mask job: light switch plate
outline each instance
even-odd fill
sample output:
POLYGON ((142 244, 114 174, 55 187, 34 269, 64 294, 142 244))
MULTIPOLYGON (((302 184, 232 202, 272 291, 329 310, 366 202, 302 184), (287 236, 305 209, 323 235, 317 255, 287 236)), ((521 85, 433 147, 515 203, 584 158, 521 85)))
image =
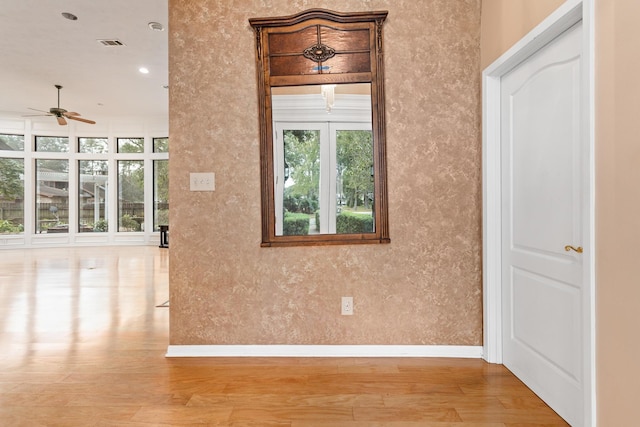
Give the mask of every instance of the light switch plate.
POLYGON ((215 173, 190 173, 190 191, 215 191, 215 173))

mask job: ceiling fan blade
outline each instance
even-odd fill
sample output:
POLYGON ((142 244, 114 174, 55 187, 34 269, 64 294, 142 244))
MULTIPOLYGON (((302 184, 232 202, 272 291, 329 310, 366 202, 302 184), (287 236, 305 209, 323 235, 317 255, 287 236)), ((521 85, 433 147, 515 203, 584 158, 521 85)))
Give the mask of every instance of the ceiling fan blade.
POLYGON ((34 114, 30 115, 23 115, 20 117, 37 117, 52 116, 52 114, 34 114))
POLYGON ((69 116, 80 116, 80 114, 76 112, 65 112, 64 115, 68 117, 69 116))
POLYGON ((69 119, 78 121, 90 124, 95 124, 96 122, 92 120, 87 119, 74 116, 65 116, 69 119))
POLYGON ((67 125, 67 123, 64 117, 60 116, 57 116, 57 120, 59 125, 67 125))
POLYGON ((33 108, 28 107, 28 109, 35 111, 46 113, 49 115, 51 115, 49 111, 46 111, 33 108))

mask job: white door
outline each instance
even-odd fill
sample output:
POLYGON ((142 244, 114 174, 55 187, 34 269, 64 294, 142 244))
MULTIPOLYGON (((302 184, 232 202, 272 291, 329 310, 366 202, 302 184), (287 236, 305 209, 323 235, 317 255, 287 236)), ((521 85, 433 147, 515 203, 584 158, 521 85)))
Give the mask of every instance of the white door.
POLYGON ((584 424, 585 378, 584 350, 590 327, 585 320, 587 286, 582 247, 586 241, 585 213, 588 208, 585 193, 588 189, 587 139, 583 134, 582 87, 582 23, 578 23, 502 77, 501 92, 502 265, 502 325, 503 363, 571 425, 579 426, 584 424))

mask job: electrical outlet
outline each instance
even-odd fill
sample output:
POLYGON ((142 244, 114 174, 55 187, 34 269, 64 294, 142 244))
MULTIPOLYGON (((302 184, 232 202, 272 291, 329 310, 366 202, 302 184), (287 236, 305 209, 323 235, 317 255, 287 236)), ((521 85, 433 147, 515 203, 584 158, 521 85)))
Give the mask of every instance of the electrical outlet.
POLYGON ((341 300, 341 314, 344 315, 353 315, 353 297, 342 297, 341 300))
POLYGON ((190 173, 190 191, 215 191, 215 173, 190 173))

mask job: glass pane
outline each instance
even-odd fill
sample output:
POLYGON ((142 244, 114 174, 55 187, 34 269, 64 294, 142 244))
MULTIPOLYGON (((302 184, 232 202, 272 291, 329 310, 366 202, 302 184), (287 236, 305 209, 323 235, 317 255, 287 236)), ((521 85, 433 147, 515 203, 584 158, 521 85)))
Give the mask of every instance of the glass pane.
POLYGON ((18 159, 0 158, 0 234, 21 234, 24 230, 24 159, 18 159))
POLYGON ((306 235, 317 231, 320 225, 316 223, 316 212, 319 208, 320 174, 320 130, 283 130, 284 148, 284 174, 285 180, 283 192, 283 235, 306 235))
POLYGON ((367 233, 374 232, 373 210, 374 200, 373 163, 373 141, 372 132, 368 130, 336 130, 336 163, 337 167, 336 192, 336 233, 340 234, 357 233, 367 233))
POLYGON ((69 152, 69 139, 66 137, 56 137, 36 136, 35 140, 36 144, 36 151, 45 152, 69 152))
POLYGON ((132 160, 130 161, 118 161, 118 231, 123 232, 131 232, 142 231, 144 227, 144 162, 141 160, 132 160))
POLYGON ((108 142, 107 138, 78 138, 79 146, 79 153, 108 153, 108 142))
POLYGON ((169 187, 168 160, 158 160, 153 162, 154 166, 154 231, 159 231, 159 225, 169 225, 169 201, 168 197, 169 187))
POLYGON ((36 233, 68 233, 68 220, 69 216, 68 207, 69 197, 68 190, 69 178, 68 169, 69 165, 68 160, 59 160, 37 159, 36 164, 36 233))
POLYGON ((169 139, 167 138, 154 138, 153 141, 153 152, 159 153, 162 152, 168 152, 169 150, 169 139))
POLYGON ((20 135, 0 134, 0 150, 15 151, 24 151, 24 136, 20 135))
POLYGON ((144 153, 144 138, 117 138, 118 148, 118 153, 144 153))
POLYGON ((79 192, 78 196, 79 204, 79 215, 78 232, 108 232, 108 227, 107 219, 108 217, 108 206, 107 202, 108 192, 108 161, 104 160, 87 160, 78 162, 79 172, 79 192))

